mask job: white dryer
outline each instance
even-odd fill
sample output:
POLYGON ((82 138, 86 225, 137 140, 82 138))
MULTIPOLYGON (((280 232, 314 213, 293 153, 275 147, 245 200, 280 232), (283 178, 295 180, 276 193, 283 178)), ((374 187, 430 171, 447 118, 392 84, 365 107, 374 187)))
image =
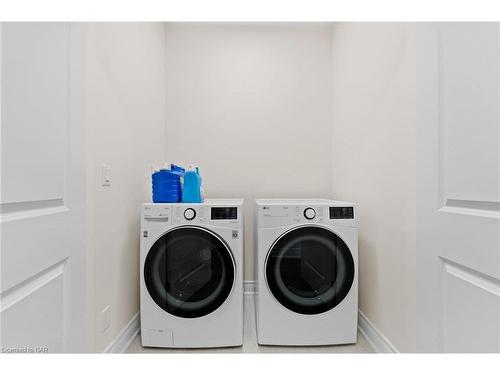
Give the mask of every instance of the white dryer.
POLYGON ((242 200, 227 200, 217 199, 198 204, 156 204, 150 203, 142 205, 141 224, 140 269, 140 309, 142 345, 150 347, 218 347, 242 345, 243 335, 243 221, 242 200))
POLYGON ((357 339, 358 293, 358 235, 355 205, 351 203, 320 199, 264 199, 256 201, 256 260, 258 289, 255 297, 258 343, 266 345, 328 345, 354 343, 357 339))

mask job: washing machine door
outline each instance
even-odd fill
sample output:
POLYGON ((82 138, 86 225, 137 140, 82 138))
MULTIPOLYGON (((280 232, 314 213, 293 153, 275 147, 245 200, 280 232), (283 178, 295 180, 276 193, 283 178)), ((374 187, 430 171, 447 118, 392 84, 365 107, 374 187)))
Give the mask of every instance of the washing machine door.
POLYGON ((149 251, 145 261, 144 270, 144 277, 147 290, 157 305, 170 314, 184 318, 197 318, 211 313, 220 307, 230 294, 235 280, 235 263, 229 247, 218 235, 206 229, 199 227, 179 227, 166 233, 157 240, 149 251))
POLYGON ((353 283, 355 273, 354 260, 346 243, 334 232, 321 227, 313 226, 304 226, 290 230, 277 239, 269 250, 265 266, 265 274, 268 287, 278 302, 288 309, 301 314, 319 314, 334 308, 346 297, 353 283))

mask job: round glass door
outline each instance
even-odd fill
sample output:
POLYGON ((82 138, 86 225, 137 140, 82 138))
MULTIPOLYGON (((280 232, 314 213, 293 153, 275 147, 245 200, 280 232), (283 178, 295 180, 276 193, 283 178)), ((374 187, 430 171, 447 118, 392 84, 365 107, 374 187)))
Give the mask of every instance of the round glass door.
POLYGON ((323 228, 314 226, 307 226, 294 229, 281 236, 272 246, 268 254, 265 269, 266 278, 269 289, 277 300, 288 309, 301 314, 317 314, 325 312, 337 306, 347 295, 353 283, 355 270, 353 258, 349 249, 343 240, 333 232, 323 228))
POLYGON ((235 274, 233 257, 229 249, 222 239, 213 233, 205 229, 196 227, 180 227, 166 233, 156 241, 148 253, 144 267, 144 276, 147 289, 154 301, 165 311, 176 316, 187 318, 195 318, 209 314, 222 305, 228 296, 233 286, 235 274))

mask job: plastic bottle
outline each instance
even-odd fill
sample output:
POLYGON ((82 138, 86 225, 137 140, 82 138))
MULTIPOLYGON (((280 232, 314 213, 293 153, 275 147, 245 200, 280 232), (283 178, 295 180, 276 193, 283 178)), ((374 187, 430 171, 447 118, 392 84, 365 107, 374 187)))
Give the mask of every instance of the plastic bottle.
POLYGON ((190 165, 187 172, 185 172, 184 177, 184 182, 182 192, 182 202, 187 203, 202 203, 203 200, 201 187, 202 181, 201 177, 199 173, 199 168, 194 166, 190 165))
MULTIPOLYGON (((181 178, 182 174, 180 170, 173 171, 168 168, 168 164, 165 164, 159 171, 155 171, 152 174, 152 181, 153 203, 173 203, 180 202, 182 197, 182 191, 181 178)), ((177 168, 183 169, 179 167, 175 166, 177 168)))

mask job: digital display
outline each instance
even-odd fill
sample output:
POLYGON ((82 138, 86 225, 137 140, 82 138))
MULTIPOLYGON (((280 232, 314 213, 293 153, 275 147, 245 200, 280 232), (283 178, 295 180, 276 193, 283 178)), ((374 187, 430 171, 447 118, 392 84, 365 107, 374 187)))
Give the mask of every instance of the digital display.
POLYGON ((329 209, 330 215, 330 219, 353 219, 354 217, 354 208, 352 207, 330 207, 329 209))
POLYGON ((237 218, 237 207, 212 207, 211 210, 211 219, 214 220, 236 220, 237 218))

